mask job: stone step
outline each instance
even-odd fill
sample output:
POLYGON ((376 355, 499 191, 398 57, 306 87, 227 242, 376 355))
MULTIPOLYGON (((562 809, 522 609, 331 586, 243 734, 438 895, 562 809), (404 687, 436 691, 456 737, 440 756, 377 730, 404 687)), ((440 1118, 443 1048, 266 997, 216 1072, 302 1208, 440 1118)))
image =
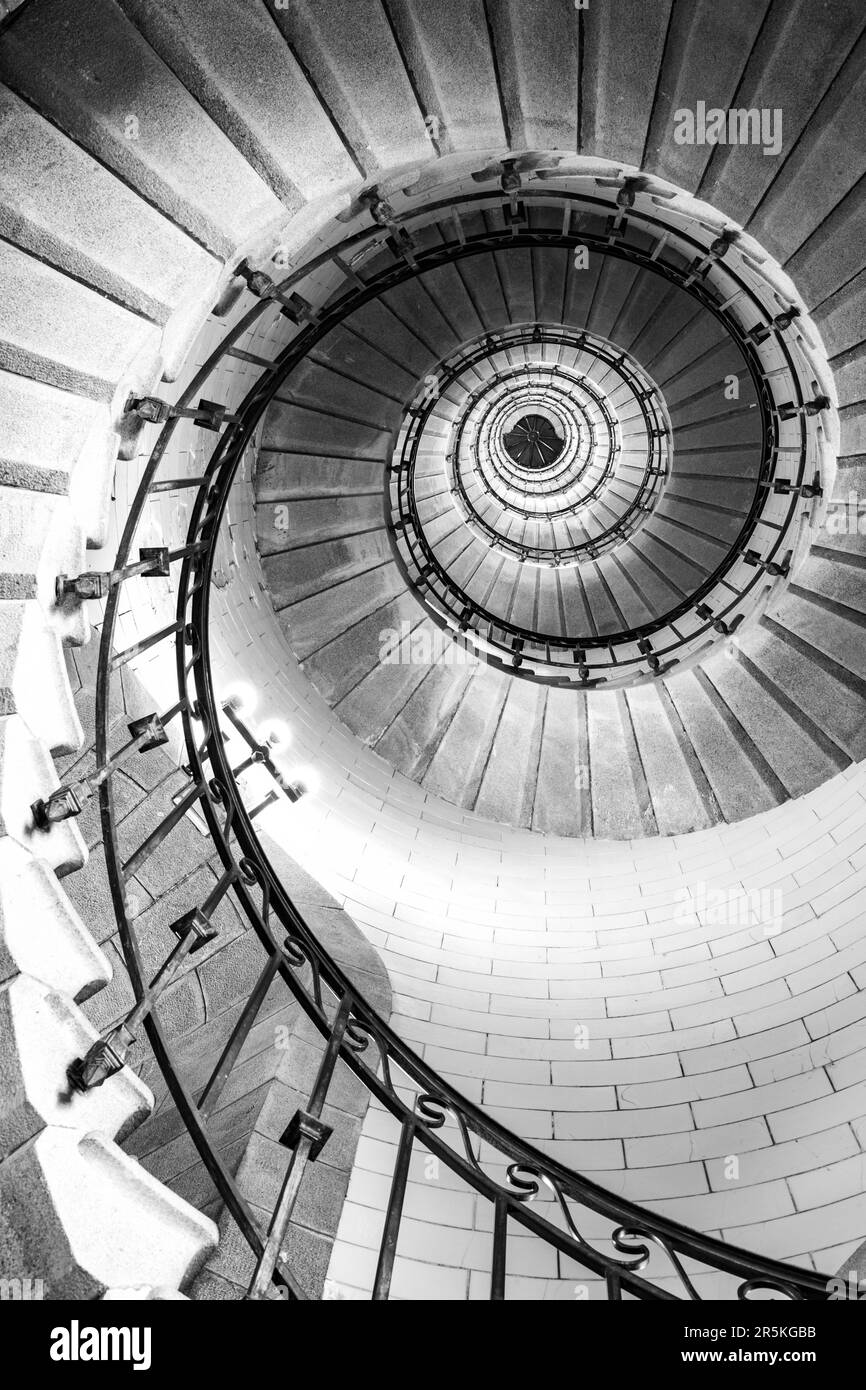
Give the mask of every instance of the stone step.
MULTIPOLYGON (((466 292, 486 331, 502 330, 510 325, 511 319, 496 261, 489 255, 476 255, 461 264, 459 268, 460 275, 466 288, 466 292)), ((467 225, 467 232, 471 225, 470 221, 467 225)))
MULTIPOLYGON (((703 556, 698 560, 680 553, 680 532, 672 533, 669 526, 665 535, 662 528, 651 528, 648 523, 631 538, 630 547, 634 554, 667 583, 681 598, 691 593, 711 570, 703 556)), ((633 563, 630 556, 630 570, 633 563)), ((696 547, 692 544, 693 553, 696 547)))
POLYGON ((862 699, 866 696, 866 655, 862 651, 860 614, 855 612, 846 617, 822 603, 811 601, 806 592, 794 591, 786 594, 774 613, 774 619, 796 638, 842 673, 846 684, 862 699))
POLYGON ((382 393, 391 400, 405 401, 415 394, 418 379, 391 351, 388 339, 375 345, 351 330, 351 315, 344 325, 334 328, 309 355, 309 361, 324 366, 332 366, 348 377, 382 393))
MULTIPOLYGON (((647 553, 659 554, 660 550, 677 557, 682 567, 690 567, 693 577, 689 585, 692 591, 725 560, 731 548, 730 539, 722 539, 693 522, 687 523, 682 519, 658 511, 649 517, 639 534, 642 540, 647 542, 647 553)), ((726 529, 736 531, 732 526, 726 529)))
POLYGON ((68 496, 76 522, 88 546, 98 548, 105 543, 112 480, 118 441, 112 427, 112 412, 108 405, 11 372, 0 371, 0 405, 5 427, 0 464, 0 487, 16 487, 60 497, 68 496))
POLYGON ((13 1276, 23 1268, 44 1271, 44 1280, 52 1298, 80 1300, 102 1296, 107 1290, 137 1286, 181 1288, 195 1276, 218 1240, 216 1225, 163 1186, 103 1134, 51 1126, 0 1164, 0 1274, 13 1276))
POLYGON ((421 0, 402 0, 388 8, 393 29, 425 116, 436 115, 443 125, 450 150, 503 148, 508 143, 497 94, 496 72, 487 32, 485 9, 481 0, 444 0, 433 10, 421 0))
POLYGON ((736 820, 771 807, 779 799, 780 787, 776 777, 758 749, 732 714, 728 717, 709 682, 697 671, 677 674, 665 681, 672 703, 726 820, 736 820))
POLYGON ((423 611, 414 595, 405 589, 388 602, 376 607, 372 613, 360 619, 305 659, 305 668, 318 689, 330 703, 337 704, 355 688, 383 659, 383 654, 388 648, 391 632, 400 631, 404 622, 411 624, 417 621, 423 611))
POLYGON ((558 622, 553 632, 564 630, 571 635, 597 634, 597 623, 587 596, 586 586, 581 573, 576 567, 569 566, 556 571, 556 608, 553 604, 552 592, 546 609, 554 619, 558 612, 558 622))
MULTIPOLYGON (((863 12, 853 13, 849 3, 840 6, 840 13, 818 44, 806 43, 808 65, 820 64, 821 77, 807 102, 803 102, 804 92, 799 93, 801 119, 804 105, 808 108, 808 129, 804 138, 797 140, 792 127, 789 157, 758 207, 748 206, 756 214, 748 230, 783 264, 819 231, 822 244, 825 221, 856 186, 866 168, 866 158, 857 143, 862 126, 866 35, 856 31, 863 12), (825 66, 821 56, 824 43, 828 45, 830 60, 825 66), (857 158, 849 157, 853 140, 857 158)), ((827 238, 826 273, 838 275, 838 242, 835 235, 827 238)), ((808 33, 808 15, 799 20, 808 33)))
POLYGON ((672 704, 662 684, 632 688, 626 692, 626 703, 643 776, 646 781, 657 831, 662 835, 682 834, 707 827, 718 820, 718 806, 714 799, 708 795, 693 746, 685 741, 680 725, 675 727, 672 704))
POLYGON ((19 714, 0 717, 0 830, 46 863, 60 876, 83 866, 88 856, 85 845, 73 819, 54 823, 46 830, 38 829, 34 823, 31 804, 39 799, 46 799, 59 785, 51 758, 45 746, 33 735, 19 714))
POLYGON ((416 333, 417 326, 411 315, 407 321, 400 317, 386 295, 355 310, 346 320, 346 325, 359 340, 386 354, 389 361, 395 357, 418 382, 436 366, 440 354, 416 333))
POLYGON ((773 690, 756 680, 749 663, 730 659, 726 655, 711 657, 702 667, 708 680, 765 758, 783 785, 788 796, 798 798, 840 771, 839 756, 831 757, 821 742, 815 740, 821 735, 798 710, 798 718, 784 709, 773 690))
POLYGON ((69 1128, 85 1133, 96 1128, 120 1142, 148 1115, 154 1098, 130 1068, 124 1068, 102 1084, 83 1093, 75 1092, 68 1081, 67 1070, 72 1062, 83 1057, 100 1035, 69 998, 23 973, 0 990, 0 1031, 5 1069, 0 1087, 0 1154, 6 1156, 49 1127, 69 1128))
POLYGON ((26 719, 30 730, 54 753, 72 753, 84 743, 84 735, 70 687, 59 636, 47 626, 44 613, 36 602, 0 602, 0 708, 7 714, 19 713, 26 719))
MULTIPOLYGON (((471 672, 469 680, 463 685, 461 672, 454 673, 454 686, 461 688, 459 703, 430 758, 422 783, 428 790, 471 808, 475 806, 489 761, 499 744, 497 733, 509 690, 509 679, 495 668, 482 664, 471 672)), ((515 749, 516 761, 520 758, 519 749, 515 749)))
POLYGON ((810 553, 803 568, 797 572, 797 577, 790 585, 789 592, 823 609, 829 614, 841 617, 860 627, 866 613, 866 569, 833 561, 810 553))
POLYGON ((808 304, 818 305, 829 299, 843 284, 855 277, 862 268, 862 251, 853 230, 861 224, 866 200, 866 190, 860 181, 837 204, 822 223, 802 244, 786 264, 786 269, 808 304))
POLYGON ((462 341, 472 340, 489 328, 475 299, 473 292, 476 258, 472 257, 462 267, 455 264, 443 266, 426 272, 421 278, 424 289, 441 317, 449 326, 455 337, 462 341))
POLYGON ((288 507, 282 510, 273 504, 259 505, 256 510, 256 525, 263 556, 267 557, 281 552, 361 537, 383 529, 383 502, 380 488, 378 495, 369 495, 308 499, 292 499, 288 507))
POLYGON ((390 437, 387 427, 351 418, 331 416, 321 408, 311 409, 307 406, 296 405, 289 398, 276 398, 267 413, 262 441, 265 449, 283 451, 291 443, 292 448, 304 453, 331 455, 338 453, 363 459, 385 462, 389 448, 390 437))
POLYGON ((0 154, 0 191, 5 208, 0 213, 0 234, 40 260, 162 327, 161 354, 170 372, 176 370, 215 299, 222 264, 14 93, 0 88, 0 114, 5 136, 0 154))
POLYGON ((349 626, 366 618, 405 591, 405 584, 395 562, 391 562, 346 580, 282 610, 279 616, 289 635, 294 651, 301 661, 345 632, 349 626))
POLYGON ((698 0, 698 4, 688 12, 673 5, 658 70, 658 85, 647 129, 643 165, 647 171, 671 180, 690 192, 697 188, 708 157, 707 149, 698 145, 680 145, 670 138, 675 110, 692 104, 694 91, 704 94, 708 107, 733 107, 744 56, 750 52, 760 30, 764 12, 748 5, 720 12, 707 0, 698 0))
POLYGON ((279 28, 280 10, 271 15, 254 6, 240 10, 229 0, 219 0, 205 12, 192 0, 177 0, 170 9, 156 10, 144 0, 121 0, 122 9, 225 135, 247 167, 247 177, 255 173, 291 213, 306 201, 329 195, 356 182, 361 171, 334 126, 317 90, 311 85, 279 28), (284 119, 284 112, 291 111, 291 120, 284 119))
POLYGON ((427 617, 415 618, 392 629, 383 645, 384 652, 367 673, 334 707, 342 721, 348 725, 364 743, 375 746, 391 727, 413 694, 437 664, 460 663, 464 657, 462 649, 452 650, 451 639, 427 617))
POLYGON ((344 417, 361 421, 384 430, 394 429, 399 422, 402 411, 402 395, 396 396, 386 378, 374 387, 356 380, 350 369, 341 367, 337 371, 326 359, 314 360, 308 357, 288 376, 280 389, 280 397, 312 408, 327 409, 335 419, 344 417))
POLYGON ((255 480, 257 503, 286 501, 296 498, 340 497, 346 494, 357 496, 362 494, 381 495, 383 480, 383 468, 379 463, 325 455, 308 455, 300 453, 261 450, 255 480))
POLYGON ((739 349, 729 340, 713 342, 704 352, 697 354, 676 370, 668 372, 668 354, 661 354, 656 365, 658 379, 673 420, 678 413, 678 408, 694 403, 700 406, 705 416, 711 416, 732 410, 725 393, 730 378, 736 377, 738 392, 736 410, 743 411, 755 410, 757 399, 754 386, 739 349))
POLYGON ((540 757, 545 704, 543 688, 528 681, 510 681, 503 675, 507 697, 499 718, 495 738, 492 742, 473 809, 480 815, 507 824, 529 827, 532 823, 537 771, 540 757))
POLYGON ((94 942, 81 918, 63 891, 49 865, 7 835, 0 838, 0 982, 8 981, 18 973, 29 975, 80 1003, 104 987, 111 980, 111 968, 107 958, 94 942))
POLYGON ((0 368, 100 402, 111 403, 121 379, 129 373, 130 381, 150 385, 159 366, 160 329, 142 316, 129 311, 15 246, 0 242, 0 289, 5 307, 0 343, 0 368), (44 315, 44 303, 52 304, 51 316, 44 315))
POLYGON ((516 626, 537 631, 537 613, 542 593, 548 594, 556 589, 552 571, 523 567, 518 568, 512 580, 512 588, 511 597, 507 608, 508 620, 516 626))
POLYGON ((459 707, 463 690, 472 676, 472 668, 449 666, 439 663, 430 667, 423 679, 400 710, 385 733, 376 743, 376 751, 399 771, 412 780, 423 776, 450 722, 459 707))
POLYGON ((427 126, 387 16, 378 0, 357 0, 348 8, 338 0, 300 0, 292 6, 274 10, 274 19, 314 82, 316 90, 336 122, 356 161, 371 175, 378 168, 427 161, 447 146, 447 132, 441 129, 437 140, 430 137, 437 127, 427 126))
POLYGON ((508 125, 515 147, 568 150, 577 149, 578 129, 578 104, 580 89, 580 66, 583 56, 580 50, 579 31, 570 6, 549 6, 544 0, 505 0, 490 11, 492 33, 498 56, 500 82, 508 125))
POLYGON ((785 627, 766 617, 759 625, 743 634, 738 645, 760 671, 782 692, 792 707, 802 710, 812 724, 823 731, 846 758, 857 759, 866 756, 866 734, 863 729, 862 709, 859 700, 852 700, 850 688, 843 683, 843 671, 822 658, 817 650, 797 640, 785 627))
POLYGON ((0 503, 3 509, 3 550, 0 562, 0 600, 29 603, 37 608, 45 628, 70 644, 79 645, 88 640, 90 630, 86 605, 70 603, 58 604, 56 600, 56 581, 59 575, 76 576, 86 569, 84 537, 77 523, 70 500, 66 497, 20 488, 0 488, 0 503))
MULTIPOLYGON (((286 215, 281 201, 117 5, 105 0, 87 0, 73 22, 62 0, 47 0, 20 16, 4 36, 0 78, 164 214, 219 257, 229 258, 237 247, 279 225, 286 215)), ((249 86, 252 93, 259 86, 260 67, 249 86)))
POLYGON ((684 323, 697 312, 697 306, 662 276, 642 271, 637 278, 620 311, 615 324, 616 341, 627 351, 632 352, 643 364, 648 364, 659 345, 669 340, 664 333, 670 335, 675 325, 684 323))
POLYGON ((276 607, 280 609, 291 603, 315 595, 324 584, 337 584, 376 568, 392 559, 391 543, 386 530, 379 529, 281 552, 263 558, 263 569, 268 587, 276 607))
MULTIPOLYGON (((438 306, 426 286, 428 276, 424 275, 411 280, 385 292, 381 297, 384 304, 402 325, 409 327, 413 335, 420 341, 436 361, 443 358, 460 346, 461 337, 438 306)), ((387 344, 391 338, 386 335, 381 341, 387 344)))
POLYGON ((569 635, 603 635, 621 630, 623 626, 623 616, 613 592, 604 579, 604 572, 595 561, 581 566, 569 585, 561 583, 562 605, 565 616, 565 628, 569 635), (576 625, 585 622, 589 618, 589 627, 576 625))
POLYGON ((543 732, 532 816, 532 827, 540 831, 563 835, 590 835, 592 831, 591 779, 587 731, 587 698, 570 691, 551 688, 546 691, 543 732))
POLYGON ((617 692, 594 691, 587 699, 586 707, 589 755, 588 762, 594 835, 619 839, 637 838, 654 831, 654 816, 643 770, 636 752, 634 734, 626 703, 617 692))

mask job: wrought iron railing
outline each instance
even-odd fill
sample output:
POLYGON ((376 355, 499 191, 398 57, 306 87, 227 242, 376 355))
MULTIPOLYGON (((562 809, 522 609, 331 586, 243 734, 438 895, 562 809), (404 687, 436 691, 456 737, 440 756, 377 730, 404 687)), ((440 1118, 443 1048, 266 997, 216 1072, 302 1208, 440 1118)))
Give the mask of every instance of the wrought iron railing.
MULTIPOLYGON (((594 634, 540 632, 504 618, 471 598, 454 580, 424 536, 410 482, 429 402, 412 412, 404 432, 401 454, 392 467, 392 524, 397 540, 395 553, 409 583, 422 594, 433 619, 474 650, 479 657, 518 676, 557 685, 620 687, 650 681, 698 662, 717 635, 728 636, 740 626, 750 604, 756 616, 762 612, 777 581, 785 579, 807 541, 811 523, 800 500, 822 496, 819 460, 809 460, 805 416, 821 412, 829 402, 821 395, 807 401, 800 383, 815 378, 800 340, 789 345, 784 335, 796 320, 795 312, 768 315, 755 291, 726 267, 739 289, 723 301, 713 292, 706 273, 714 257, 707 251, 675 268, 653 249, 611 240, 609 227, 602 236, 582 228, 579 242, 648 264, 690 292, 705 310, 721 321, 741 351, 754 385, 761 422, 761 451, 752 499, 739 532, 723 559, 688 595, 658 618, 596 638, 594 634), (763 364, 758 349, 769 340, 779 347, 788 371, 763 364), (799 418, 801 437, 798 447, 781 447, 783 421, 799 418), (796 476, 779 480, 780 461, 796 452, 796 476), (757 324, 739 301, 743 297, 758 314, 757 324), (778 496, 787 496, 787 509, 779 511, 778 496)), ((652 468, 644 470, 644 494, 636 514, 652 505, 652 468)), ((605 548, 590 541, 580 551, 585 558, 596 558, 605 548)), ((622 529, 611 526, 611 541, 616 544, 628 531, 627 521, 622 529)), ((483 519, 472 517, 483 533, 483 519)))
MULTIPOLYGON (((276 771, 268 745, 245 735, 248 755, 234 768, 222 731, 240 727, 236 711, 217 700, 210 660, 209 606, 215 550, 234 477, 277 385, 320 337, 355 305, 427 264, 405 227, 389 227, 380 252, 388 263, 363 281, 349 261, 354 248, 371 240, 364 230, 287 276, 279 286, 245 268, 246 281, 261 298, 230 330, 173 405, 150 397, 130 402, 130 413, 161 426, 125 523, 113 571, 59 580, 58 597, 64 604, 105 597, 96 694, 95 771, 33 806, 35 824, 43 827, 77 814, 98 793, 109 882, 121 942, 136 1001, 130 1014, 70 1067, 70 1082, 80 1090, 97 1086, 122 1067, 139 1032, 146 1034, 180 1116, 230 1216, 253 1253, 257 1267, 246 1297, 305 1296, 282 1251, 305 1175, 330 1136, 322 1115, 339 1059, 395 1119, 400 1130, 372 1297, 388 1298, 397 1251, 411 1156, 419 1148, 434 1156, 489 1205, 492 1228, 489 1297, 504 1298, 512 1231, 517 1227, 544 1242, 602 1285, 610 1299, 699 1299, 704 1273, 723 1281, 733 1297, 748 1298, 765 1291, 790 1299, 827 1299, 826 1277, 752 1254, 653 1214, 570 1171, 491 1119, 421 1060, 371 1008, 315 936, 268 861, 254 827, 261 805, 247 807, 237 775, 250 760, 276 771), (324 1045, 318 1075, 304 1108, 287 1118, 283 1141, 292 1153, 269 1231, 263 1233, 209 1131, 212 1115, 270 986, 279 977, 320 1032, 324 1045), (160 1020, 160 1002, 198 947, 217 936, 216 908, 230 894, 261 948, 261 972, 203 1089, 193 1094, 160 1020), (146 969, 127 890, 132 875, 165 843, 192 809, 203 816, 223 871, 205 899, 192 898, 172 926, 178 943, 152 978, 146 969), (182 734, 187 782, 171 812, 132 849, 119 834, 113 775, 133 756, 163 746, 175 726, 182 734), (126 665, 162 646, 173 654, 177 690, 168 707, 129 724, 129 740, 117 748, 110 713, 113 683, 126 665), (119 599, 127 583, 175 575, 174 619, 117 651, 119 599), (188 489, 194 500, 187 532, 176 546, 147 546, 133 559, 136 533, 154 495, 188 489), (184 417, 214 433, 215 445, 207 465, 196 476, 161 476, 174 431, 184 417), (232 408, 202 398, 201 393, 226 356, 260 370, 251 390, 232 408), (263 311, 278 303, 298 331, 271 361, 242 345, 263 311), (344 275, 346 292, 319 312, 296 293, 296 285, 328 263, 344 275), (599 1217, 608 1229, 605 1238, 585 1234, 599 1217)), ((472 251, 459 240, 430 254, 435 262, 472 251)), ((303 787, 275 781, 275 794, 301 795, 303 787)))
MULTIPOLYGON (((650 382, 633 380, 623 369, 624 354, 589 334, 539 325, 485 335, 483 341, 438 364, 436 369, 437 393, 411 412, 400 434, 390 467, 391 526, 397 538, 396 550, 411 587, 429 590, 441 601, 450 588, 449 609, 462 615, 473 605, 438 559, 435 546, 428 543, 415 496, 415 470, 425 442, 425 428, 444 393, 493 355, 522 348, 529 344, 586 351, 634 390, 640 424, 634 435, 646 452, 633 493, 622 500, 622 506, 608 508, 613 519, 606 526, 596 522, 594 534, 575 542, 528 542, 508 535, 484 519, 470 497, 465 474, 466 455, 471 449, 473 481, 502 506, 505 515, 543 523, 547 529, 558 519, 574 519, 576 526, 592 501, 603 507, 602 496, 622 459, 616 422, 603 395, 585 374, 560 365, 536 365, 534 372, 564 391, 577 390, 592 402, 606 428, 607 446, 602 456, 596 456, 594 431, 588 430, 586 465, 572 483, 567 468, 577 444, 567 437, 560 459, 538 479, 521 477, 500 457, 494 461, 485 435, 488 419, 508 393, 534 384, 526 364, 495 370, 493 378, 468 392, 445 449, 446 465, 442 478, 469 528, 497 549, 520 560, 555 566, 597 557, 635 532, 660 495, 669 469, 670 446, 668 425, 650 382), (504 482, 519 483, 518 501, 497 487, 497 476, 504 482), (470 420, 477 443, 467 444, 466 435, 470 420), (479 419, 473 415, 477 403, 485 405, 479 419)), ((517 394, 517 400, 542 400, 541 386, 536 386, 537 394, 517 394)), ((496 621, 479 610, 478 621, 496 621)), ((578 636, 573 646, 585 646, 585 637, 578 636)))

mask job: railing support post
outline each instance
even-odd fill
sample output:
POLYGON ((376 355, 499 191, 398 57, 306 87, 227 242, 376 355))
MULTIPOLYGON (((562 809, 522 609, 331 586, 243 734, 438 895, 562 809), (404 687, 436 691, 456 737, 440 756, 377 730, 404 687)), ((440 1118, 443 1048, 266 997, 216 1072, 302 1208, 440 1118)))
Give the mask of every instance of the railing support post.
POLYGON ((264 1298, 271 1284, 307 1164, 315 1160, 332 1132, 332 1128, 321 1121, 321 1114, 346 1031, 352 1007, 351 994, 345 993, 340 1002, 307 1108, 296 1112, 280 1139, 281 1143, 292 1149, 292 1154, 264 1247, 246 1301, 259 1301, 264 1298))

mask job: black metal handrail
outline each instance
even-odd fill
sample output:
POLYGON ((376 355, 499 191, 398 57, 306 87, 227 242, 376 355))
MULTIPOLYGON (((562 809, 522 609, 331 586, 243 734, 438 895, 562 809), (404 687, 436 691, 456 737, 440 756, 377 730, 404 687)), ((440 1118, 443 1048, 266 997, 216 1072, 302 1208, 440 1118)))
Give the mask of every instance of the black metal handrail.
MULTIPOLYGON (((599 475, 592 487, 575 499, 569 499, 557 507, 552 507, 547 503, 543 514, 545 518, 565 515, 577 506, 584 506, 595 497, 610 474, 613 460, 613 447, 599 466, 599 475)), ((466 413, 453 433, 453 440, 449 445, 448 452, 456 458, 462 446, 467 424, 466 415, 484 395, 483 389, 479 388, 468 397, 465 406, 466 413)), ((603 397, 589 385, 581 382, 585 393, 598 411, 607 429, 610 442, 615 439, 615 422, 603 397)), ((524 368, 516 368, 501 373, 497 383, 504 389, 515 383, 524 372, 524 368)), ((485 430, 490 413, 498 402, 494 400, 487 408, 478 423, 478 434, 485 430)), ((556 376, 563 381, 578 384, 578 377, 569 375, 563 368, 555 368, 556 376)), ((551 491, 545 488, 544 480, 534 484, 538 495, 547 498, 551 491)), ((556 466, 561 474, 565 471, 565 464, 558 461, 556 466)), ((527 495, 532 495, 533 479, 526 487, 527 495)), ((588 442, 595 442, 593 435, 588 437, 588 442)), ((552 472, 552 477, 558 480, 559 474, 552 472)))
MULTIPOLYGON (((717 599, 729 572, 742 555, 755 562, 750 542, 762 520, 762 510, 772 494, 782 417, 775 405, 770 382, 754 350, 755 337, 725 317, 726 326, 742 352, 755 386, 761 418, 762 454, 756 473, 756 489, 739 533, 719 565, 698 584, 693 592, 659 618, 598 637, 593 633, 565 635, 534 630, 497 615, 464 592, 426 540, 410 481, 424 422, 434 408, 429 402, 411 413, 400 460, 395 466, 399 485, 390 518, 396 541, 393 551, 408 584, 434 601, 427 607, 437 624, 453 632, 478 636, 483 643, 478 655, 518 676, 553 684, 597 685, 601 683, 656 679, 681 662, 684 640, 675 627, 679 618, 710 613, 702 629, 709 636, 730 627, 745 596, 762 583, 763 573, 785 572, 784 552, 796 517, 797 493, 792 494, 785 522, 768 524, 774 535, 764 564, 757 563, 751 582, 734 590, 728 583, 729 594, 711 611, 706 601, 711 594, 717 599), (667 642, 650 641, 667 630, 667 642)), ((718 318, 723 316, 706 286, 688 285, 689 291, 718 318)), ((797 486, 804 481, 805 449, 800 456, 797 486)), ((592 541, 581 552, 595 559, 592 541)), ((690 276, 683 271, 675 280, 688 283, 690 276)), ((584 231, 582 241, 592 241, 584 231)))
MULTIPOLYGON (((827 1299, 826 1277, 726 1245, 623 1200, 554 1161, 494 1121, 423 1062, 364 1001, 348 978, 320 944, 274 872, 256 834, 254 820, 262 805, 248 809, 223 737, 223 720, 236 727, 237 718, 220 708, 210 664, 209 600, 216 544, 235 475, 277 385, 328 327, 347 312, 346 302, 378 292, 345 266, 348 251, 371 234, 358 233, 286 277, 275 296, 307 322, 291 290, 330 258, 345 270, 351 288, 345 300, 315 316, 264 370, 233 412, 196 398, 225 354, 243 355, 237 344, 274 297, 262 278, 249 278, 265 295, 236 323, 171 408, 149 399, 131 403, 138 416, 163 423, 123 529, 114 571, 64 582, 64 597, 106 596, 96 688, 96 772, 34 806, 34 820, 43 826, 79 813, 86 798, 98 791, 110 891, 136 1003, 130 1014, 70 1067, 70 1081, 87 1090, 121 1069, 140 1028, 145 1031, 179 1113, 222 1200, 257 1261, 248 1298, 305 1294, 281 1253, 305 1172, 329 1137, 321 1116, 336 1063, 341 1059, 399 1123, 400 1136, 372 1297, 389 1296, 410 1161, 415 1145, 434 1155, 492 1205, 493 1231, 490 1295, 501 1300, 505 1292, 510 1222, 528 1231, 602 1280, 611 1299, 700 1298, 699 1269, 730 1278, 730 1290, 742 1299, 766 1290, 791 1299, 827 1299), (287 1120, 284 1142, 292 1154, 268 1235, 264 1235, 209 1133, 209 1119, 270 985, 279 976, 325 1040, 319 1074, 306 1106, 287 1120), (198 945, 218 934, 213 912, 230 893, 262 948, 260 977, 202 1092, 193 1096, 168 1045, 159 1015, 160 1000, 198 945), (173 926, 178 943, 152 980, 148 978, 125 890, 131 874, 175 831, 188 809, 203 814, 224 872, 203 902, 194 898, 173 926), (131 851, 121 850, 112 776, 127 756, 164 745, 173 721, 181 722, 188 783, 174 810, 131 851), (132 722, 128 745, 112 751, 111 684, 128 661, 160 644, 173 648, 178 697, 168 710, 132 722), (115 651, 119 597, 128 578, 168 575, 179 564, 175 619, 122 651, 115 651), (196 488, 188 531, 177 549, 153 548, 130 561, 136 531, 150 496, 177 487, 196 488), (158 476, 179 417, 195 418, 215 433, 215 447, 201 478, 164 480, 158 476), (586 1237, 585 1214, 599 1215, 611 1227, 607 1239, 586 1237), (551 1192, 549 1214, 533 1200, 551 1192)), ((379 285, 417 270, 422 254, 401 265, 407 245, 392 234, 395 269, 374 278, 379 285)), ((254 760, 268 766, 267 748, 248 738, 254 760)))

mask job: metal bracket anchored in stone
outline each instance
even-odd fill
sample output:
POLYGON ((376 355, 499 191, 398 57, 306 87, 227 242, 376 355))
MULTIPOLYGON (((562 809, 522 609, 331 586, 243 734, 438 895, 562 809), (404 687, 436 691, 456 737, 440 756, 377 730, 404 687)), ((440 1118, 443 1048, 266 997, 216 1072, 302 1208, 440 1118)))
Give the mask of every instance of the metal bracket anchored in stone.
POLYGON ((784 403, 778 407, 779 416, 784 420, 795 418, 799 416, 814 416, 831 407, 831 403, 827 395, 818 395, 814 399, 799 406, 792 402, 784 403))
POLYGON ((814 498, 823 496, 823 490, 820 479, 820 473, 814 472, 812 483, 794 484, 790 479, 774 479, 773 492, 784 495, 797 494, 805 498, 814 498))
POLYGON ((185 418, 193 420, 200 427, 217 431, 226 423, 237 424, 241 417, 230 412, 223 404, 202 398, 196 406, 176 406, 157 397, 149 396, 139 397, 131 396, 128 400, 125 409, 126 416, 134 416, 146 423, 164 424, 173 419, 185 418))
POLYGON ((34 823, 39 830, 47 830, 53 824, 80 814, 99 786, 123 766, 130 758, 139 753, 150 751, 167 743, 168 737, 163 721, 155 712, 133 720, 127 725, 132 739, 89 776, 59 789, 46 798, 41 798, 31 804, 34 823))
POLYGON ((282 291, 274 280, 263 271, 253 269, 245 259, 239 265, 235 273, 258 298, 271 299, 282 304, 281 312, 298 326, 303 322, 316 323, 318 319, 317 311, 301 296, 295 293, 287 295, 282 291))
POLYGON ((105 1036, 94 1042, 85 1055, 74 1060, 66 1072, 72 1089, 82 1092, 96 1088, 124 1067, 130 1049, 136 1041, 140 1028, 168 987, 173 982, 186 959, 218 936, 220 930, 213 919, 213 914, 229 889, 242 874, 240 865, 234 865, 224 873, 202 905, 187 911, 171 925, 170 930, 179 940, 132 1011, 105 1036))
MULTIPOLYGON (((766 341, 774 330, 781 333, 788 329, 801 312, 798 306, 792 306, 787 310, 778 314, 767 323, 754 326, 745 336, 747 340, 759 345, 766 341)), ((789 407, 781 406, 780 413, 789 407)))
POLYGON ((744 614, 737 614, 729 622, 715 616, 707 604, 699 604, 696 609, 696 614, 702 621, 710 622, 714 630, 721 635, 728 636, 732 635, 743 622, 744 614))
POLYGON ((775 577, 783 577, 788 575, 792 553, 788 551, 781 562, 764 560, 755 550, 749 549, 742 552, 742 557, 745 562, 775 577))
POLYGON ((85 601, 104 598, 115 587, 126 579, 137 576, 146 577, 170 577, 168 547, 144 547, 139 550, 139 561, 122 569, 108 572, 87 572, 72 578, 62 574, 55 579, 55 602, 59 607, 71 600, 77 604, 85 601))

